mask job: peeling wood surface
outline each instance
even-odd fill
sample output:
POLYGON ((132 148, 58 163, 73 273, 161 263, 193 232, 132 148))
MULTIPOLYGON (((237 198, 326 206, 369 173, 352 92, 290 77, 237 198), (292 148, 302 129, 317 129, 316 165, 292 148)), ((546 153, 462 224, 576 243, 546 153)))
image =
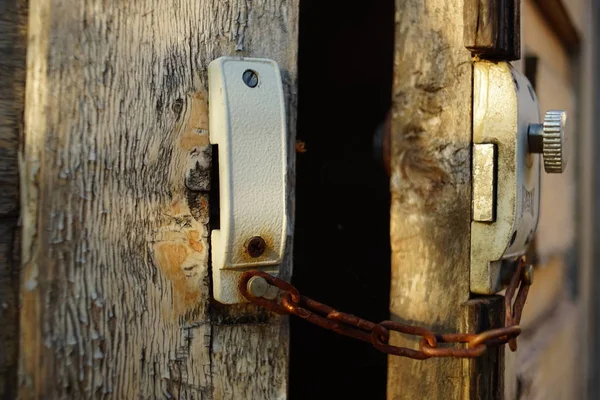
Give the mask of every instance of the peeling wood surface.
MULTIPOLYGON (((247 306, 225 307, 210 303, 209 238, 211 150, 208 144, 207 63, 222 55, 269 57, 280 63, 288 102, 290 128, 295 126, 298 0, 231 1, 205 0, 193 1, 93 2, 32 0, 30 4, 24 155, 21 172, 23 224, 23 258, 19 394, 21 398, 91 398, 273 399, 286 397, 288 338, 287 320, 247 306)), ((282 275, 290 276, 290 264, 286 261, 282 275)), ((294 148, 292 128, 289 148, 294 148)))
MULTIPOLYGON (((469 258, 471 203, 471 173, 470 168, 472 67, 470 52, 463 46, 463 3, 443 0, 397 0, 395 64, 392 114, 391 227, 392 262, 391 307, 392 318, 399 321, 422 324, 440 332, 457 332, 461 327, 461 305, 469 299, 469 258)), ((389 357, 388 399, 462 399, 464 388, 469 388, 471 372, 467 373, 461 360, 441 359, 418 361, 396 357, 389 357)), ((418 348, 418 338, 392 335, 393 344, 418 348)))
POLYGON ((16 394, 17 367, 19 335, 18 310, 19 260, 18 242, 19 236, 18 225, 19 211, 19 176, 18 161, 19 139, 22 132, 25 91, 27 2, 20 0, 0 0, 0 366, 0 398, 14 398, 16 394))

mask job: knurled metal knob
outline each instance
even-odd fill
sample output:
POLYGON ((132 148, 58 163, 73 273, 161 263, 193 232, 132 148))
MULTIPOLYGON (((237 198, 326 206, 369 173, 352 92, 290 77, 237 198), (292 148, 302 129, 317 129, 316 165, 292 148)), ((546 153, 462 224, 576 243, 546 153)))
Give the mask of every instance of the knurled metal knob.
POLYGON ((566 132, 566 124, 567 116, 565 111, 553 110, 546 112, 543 124, 530 124, 528 137, 530 152, 535 153, 541 153, 543 157, 545 171, 548 173, 561 173, 565 170, 568 159, 568 138, 566 132))

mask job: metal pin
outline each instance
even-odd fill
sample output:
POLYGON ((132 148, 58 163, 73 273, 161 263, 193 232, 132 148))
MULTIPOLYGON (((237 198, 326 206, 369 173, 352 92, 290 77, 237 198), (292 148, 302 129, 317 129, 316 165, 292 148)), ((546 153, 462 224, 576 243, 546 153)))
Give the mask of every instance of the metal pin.
POLYGON ((268 292, 270 286, 265 279, 259 276, 254 276, 248 281, 247 285, 247 289, 250 294, 255 297, 264 297, 268 292))
POLYGON ((279 293, 279 289, 277 287, 270 285, 269 286, 266 293, 263 297, 268 300, 275 300, 277 297, 279 293))

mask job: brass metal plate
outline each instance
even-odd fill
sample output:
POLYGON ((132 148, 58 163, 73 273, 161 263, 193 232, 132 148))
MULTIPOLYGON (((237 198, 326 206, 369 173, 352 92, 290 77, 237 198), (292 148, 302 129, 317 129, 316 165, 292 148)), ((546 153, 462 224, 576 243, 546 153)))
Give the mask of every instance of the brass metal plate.
POLYGON ((496 167, 496 146, 493 144, 474 144, 473 149, 473 159, 472 194, 473 198, 472 205, 473 220, 483 222, 493 222, 495 219, 495 205, 496 167))
MULTIPOLYGON (((525 253, 535 231, 539 215, 540 175, 540 155, 530 154, 528 146, 528 129, 530 124, 541 122, 537 98, 528 80, 516 71, 506 62, 477 61, 474 65, 473 126, 473 146, 495 144, 497 165, 495 217, 490 221, 489 204, 482 204, 481 220, 473 220, 471 224, 471 253, 470 288, 472 292, 480 294, 493 294, 503 289, 502 271, 504 260, 513 260, 525 253)), ((486 196, 490 190, 489 186, 479 188, 486 196)), ((478 196, 474 186, 473 196, 478 196)))

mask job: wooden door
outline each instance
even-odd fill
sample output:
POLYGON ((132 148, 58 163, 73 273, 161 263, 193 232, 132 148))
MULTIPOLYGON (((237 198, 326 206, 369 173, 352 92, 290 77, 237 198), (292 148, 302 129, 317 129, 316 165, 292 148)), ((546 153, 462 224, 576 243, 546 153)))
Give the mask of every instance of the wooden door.
MULTIPOLYGON (((415 361, 390 357, 388 376, 388 398, 492 398, 521 399, 545 398, 568 399, 586 397, 590 376, 592 319, 590 314, 594 232, 591 226, 593 219, 593 171, 596 164, 592 149, 595 78, 593 22, 596 18, 590 1, 529 0, 509 1, 396 1, 396 38, 392 130, 391 225, 392 261, 391 316, 399 321, 420 323, 439 331, 468 331, 502 307, 492 298, 472 296, 468 287, 470 222, 472 63, 480 58, 498 61, 519 59, 519 53, 502 50, 502 42, 513 37, 515 50, 522 32, 522 60, 514 63, 536 86, 542 113, 552 108, 568 111, 573 149, 566 174, 542 176, 541 213, 535 244, 529 259, 536 264, 536 276, 522 319, 523 332, 517 354, 502 349, 495 360, 462 361, 453 359, 415 361), (475 58, 463 47, 478 48, 475 58), (503 20, 495 13, 503 7, 503 20)), ((396 335, 395 343, 417 348, 416 339, 396 335)))
MULTIPOLYGON (((211 199, 211 147, 208 141, 207 66, 212 60, 223 55, 272 58, 280 64, 285 88, 291 147, 294 140, 297 67, 298 1, 155 1, 131 2, 30 1, 27 22, 21 22, 25 2, 2 0, 2 32, 11 31, 13 41, 2 39, 2 72, 7 62, 16 79, 2 75, 2 113, 13 117, 2 128, 2 150, 9 152, 10 186, 2 193, 3 230, 13 231, 16 217, 15 202, 16 135, 24 125, 19 151, 21 244, 20 286, 13 286, 9 248, 3 238, 0 294, 10 313, 2 311, 2 323, 11 325, 3 339, 2 382, 5 392, 24 398, 181 398, 194 399, 285 398, 287 390, 288 320, 249 306, 224 307, 210 301, 209 233, 213 219, 211 199), (15 336, 20 331, 17 377, 15 336), (21 101, 26 68, 26 96, 21 101), (27 42, 27 67, 22 50, 27 42), (22 300, 20 309, 16 308, 16 295, 22 300), (16 329, 17 312, 21 327, 16 329)), ((290 277, 292 261, 288 258, 282 267, 282 276, 290 277)), ((294 155, 289 154, 290 176, 293 176, 294 155)))
MULTIPOLYGON (((466 5, 519 4, 515 1, 379 0, 356 7, 310 0, 205 0, 106 2, 0 0, 0 313, 0 398, 140 398, 225 399, 336 398, 539 398, 576 396, 585 379, 573 373, 575 362, 570 345, 579 339, 581 355, 588 351, 592 237, 589 221, 577 225, 571 213, 545 215, 537 243, 546 268, 540 271, 524 318, 525 336, 517 356, 491 349, 479 360, 438 359, 423 361, 384 356, 367 343, 357 343, 295 319, 290 328, 286 319, 249 305, 225 307, 211 300, 210 232, 218 217, 214 203, 214 160, 208 137, 207 68, 210 61, 224 55, 273 58, 280 64, 285 87, 290 149, 294 149, 296 121, 307 152, 289 155, 290 195, 297 200, 294 262, 298 267, 292 281, 305 294, 374 321, 390 318, 444 332, 472 332, 502 322, 502 297, 474 298, 469 289, 469 271, 473 54, 465 47, 466 5), (390 177, 381 166, 381 149, 373 146, 373 134, 388 112, 391 117, 390 177), (580 276, 579 298, 560 285, 569 274, 580 276), (580 245, 580 268, 574 273, 565 260, 580 245), (552 389, 562 378, 570 383, 552 389), (567 226, 556 235, 553 225, 567 226)), ((585 189, 592 176, 590 92, 582 96, 572 74, 591 75, 590 32, 584 20, 589 1, 565 2, 579 36, 580 54, 559 43, 571 35, 560 22, 549 28, 550 5, 561 1, 523 0, 524 50, 520 69, 538 81, 541 106, 579 110, 581 173, 576 187, 570 174, 560 182, 547 182, 545 202, 561 200, 560 210, 575 208, 574 191, 582 192, 581 209, 591 210, 591 191, 585 189), (532 72, 528 56, 537 56, 537 73, 532 72), (586 67, 577 70, 574 59, 586 67)), ((418 339, 392 334, 392 344, 418 348, 418 339)), ((282 268, 282 278, 291 279, 291 248, 282 268)), ((494 59, 515 59, 514 48, 497 52, 494 59)), ((518 38, 518 27, 512 26, 512 39, 518 38)))

